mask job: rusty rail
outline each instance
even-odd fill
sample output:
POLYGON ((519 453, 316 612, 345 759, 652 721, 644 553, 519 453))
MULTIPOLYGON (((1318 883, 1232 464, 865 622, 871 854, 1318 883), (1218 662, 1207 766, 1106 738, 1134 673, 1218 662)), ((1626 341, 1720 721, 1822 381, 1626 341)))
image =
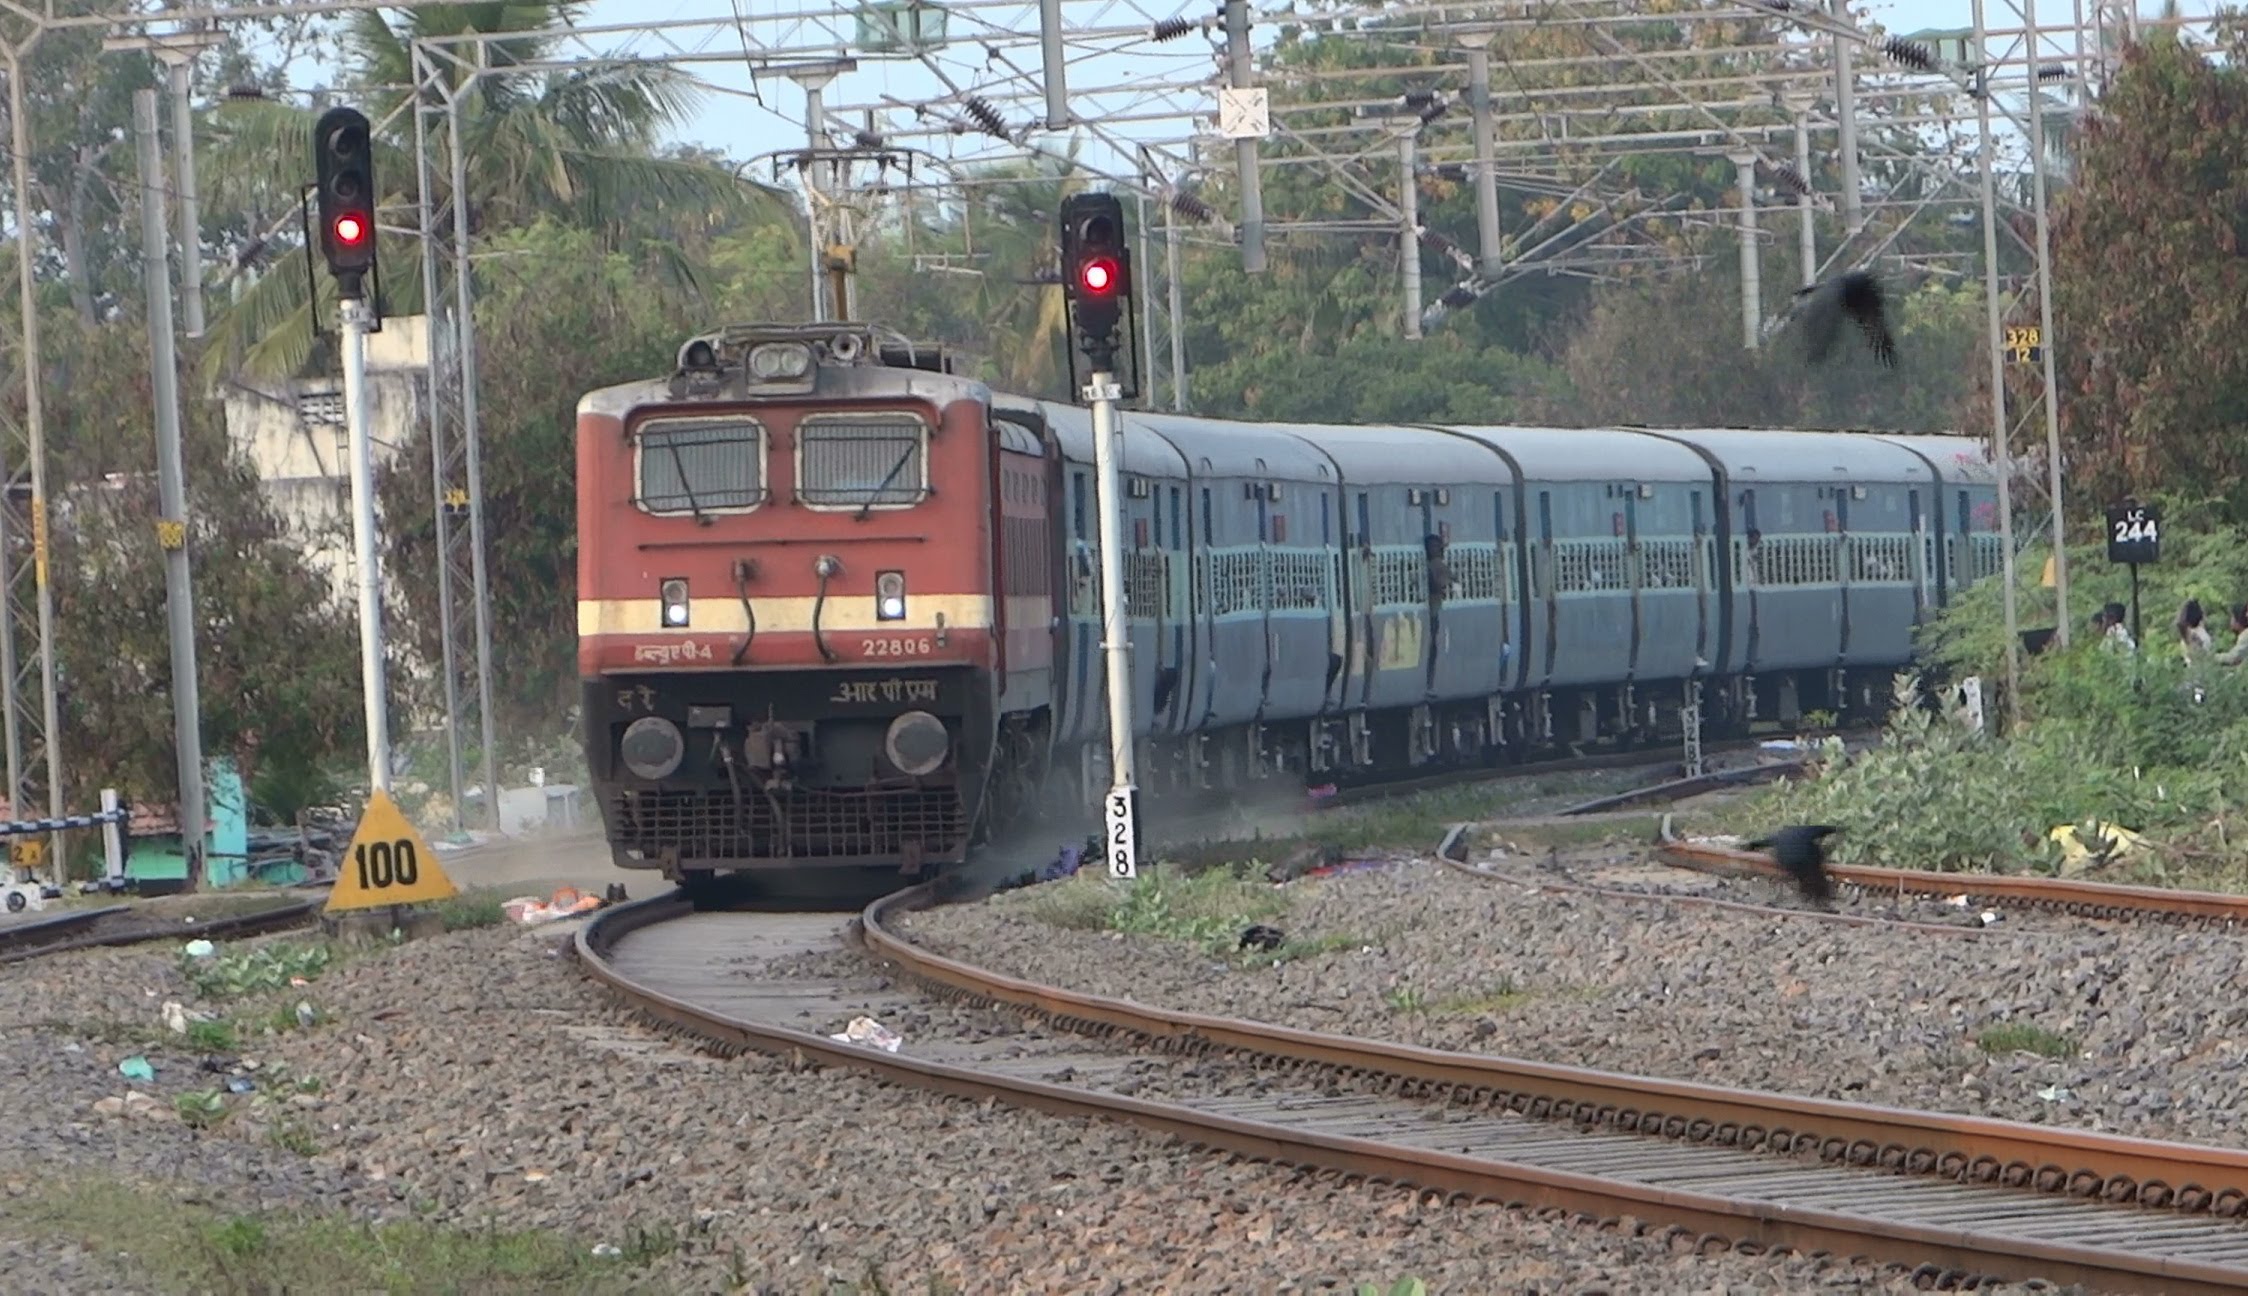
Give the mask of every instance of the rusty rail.
MULTIPOLYGON (((1836 883, 1874 892, 1968 897, 2006 906, 2054 911, 2095 918, 2149 918, 2214 928, 2248 922, 2248 896, 2038 877, 1923 871, 1836 865, 1827 870, 1836 883)), ((1784 879, 1785 875, 1765 854, 1667 837, 1657 845, 1658 858, 1675 866, 1712 873, 1784 879)))
MULTIPOLYGON (((1147 1007, 1028 983, 932 954, 888 931, 885 918, 928 901, 925 885, 873 903, 854 925, 862 942, 916 980, 962 997, 1017 1005, 1062 1026, 1094 1034, 1127 1033, 1168 1052, 1231 1048, 1266 1058, 1290 1059, 1404 1096, 1422 1096, 1655 1135, 1773 1150, 1812 1151, 1839 1162, 2161 1202, 2232 1216, 2248 1205, 2248 1154, 1964 1117, 1838 1103, 1380 1043, 1147 1007)), ((2038 1278, 2114 1291, 2213 1292, 2243 1290, 2248 1269, 2089 1246, 1659 1186, 1366 1138, 1342 1136, 869 1050, 784 1026, 754 1022, 635 983, 610 966, 605 954, 623 935, 689 913, 693 906, 674 896, 619 906, 595 918, 575 939, 583 966, 647 1018, 734 1052, 750 1048, 875 1071, 891 1080, 977 1100, 994 1097, 1057 1114, 1118 1120, 1252 1158, 1333 1170, 1351 1178, 1524 1207, 1573 1212, 1588 1224, 1636 1219, 1640 1231, 1684 1235, 1704 1250, 1787 1251, 1885 1260, 1930 1285, 1953 1286, 1986 1278, 2038 1278)))
POLYGON ((27 931, 17 940, 9 930, 0 928, 0 966, 86 949, 118 947, 167 940, 236 938, 272 932, 315 922, 327 900, 323 897, 214 919, 190 927, 168 922, 93 933, 66 939, 41 941, 36 937, 64 928, 95 928, 131 918, 131 906, 114 906, 88 911, 93 917, 48 927, 43 931, 27 931))

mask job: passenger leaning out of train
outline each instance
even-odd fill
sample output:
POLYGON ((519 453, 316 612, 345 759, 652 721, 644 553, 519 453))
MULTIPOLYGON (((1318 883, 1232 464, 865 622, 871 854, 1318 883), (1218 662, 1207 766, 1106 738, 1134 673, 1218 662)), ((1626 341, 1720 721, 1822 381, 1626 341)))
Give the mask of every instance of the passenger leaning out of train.
POLYGON ((2176 625, 2183 655, 2189 663, 2208 657, 2213 647, 2213 638, 2205 623, 2204 611, 2198 599, 2189 599, 2182 607, 2176 625))
POLYGON ((2234 607, 2231 616, 2230 627, 2236 636, 2233 646, 2226 651, 2217 655, 2215 659, 2221 666, 2239 666, 2244 659, 2248 659, 2248 602, 2234 607))

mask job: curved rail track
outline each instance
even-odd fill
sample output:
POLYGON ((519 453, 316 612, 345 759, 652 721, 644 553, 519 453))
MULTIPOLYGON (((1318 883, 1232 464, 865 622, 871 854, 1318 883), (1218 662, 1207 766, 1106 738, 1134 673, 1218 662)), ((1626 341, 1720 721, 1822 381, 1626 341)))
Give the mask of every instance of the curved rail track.
POLYGON ((677 895, 618 907, 596 918, 576 939, 583 965, 648 1019, 727 1049, 751 1048, 874 1070, 897 1082, 1067 1114, 1121 1120, 1241 1155, 1445 1194, 1574 1213, 1588 1222, 1652 1221, 1700 1245, 1881 1259, 1939 1288, 2031 1277, 2116 1291, 2215 1292, 2248 1288, 2248 1153, 1938 1113, 1915 1112, 1413 1047, 1169 1010, 1023 982, 930 953, 889 930, 891 916, 929 901, 920 886, 873 903, 856 919, 702 913, 677 895), (1034 1029, 933 1035, 894 1055, 814 1033, 854 1013, 896 1011, 934 995, 1007 1010, 1034 1029), (897 978, 855 984, 800 958, 856 939, 897 978), (1258 1082, 1215 1093, 1183 1080, 1231 1067, 1254 1071, 1258 1082), (1161 1101, 1141 1095, 1165 1084, 1150 1054, 1186 1064, 1180 1091, 1161 1101))
POLYGON ((150 922, 128 905, 105 906, 0 926, 0 966, 82 949, 125 946, 162 940, 235 938, 272 932, 315 922, 327 900, 324 894, 309 900, 183 925, 178 919, 150 922))

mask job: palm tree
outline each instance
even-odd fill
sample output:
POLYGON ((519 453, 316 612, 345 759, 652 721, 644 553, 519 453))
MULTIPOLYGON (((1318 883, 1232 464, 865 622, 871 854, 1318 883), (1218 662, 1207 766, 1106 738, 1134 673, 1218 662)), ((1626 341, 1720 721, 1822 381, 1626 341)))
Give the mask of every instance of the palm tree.
MULTIPOLYGON (((428 88, 423 104, 460 103, 458 140, 431 138, 430 148, 461 147, 467 159, 465 194, 449 193, 450 155, 433 154, 437 228, 450 231, 453 202, 466 199, 471 229, 526 224, 539 214, 598 232, 608 247, 641 256, 668 287, 698 290, 681 236, 713 233, 756 217, 780 218, 777 195, 701 158, 658 156, 660 134, 686 118, 700 91, 675 69, 638 65, 561 69, 520 66, 554 58, 563 30, 583 15, 584 3, 482 3, 351 14, 343 39, 349 81, 368 88, 358 102, 376 127, 384 225, 406 224, 387 212, 415 210, 412 42, 421 39, 484 33, 528 33, 484 42, 484 75, 475 79, 447 63, 445 92, 428 88)), ((206 382, 230 373, 269 381, 299 373, 311 357, 313 312, 334 310, 333 284, 324 274, 308 285, 305 248, 295 247, 269 261, 212 322, 204 365, 206 382)), ((252 213, 301 184, 317 112, 266 101, 231 101, 212 111, 205 173, 218 204, 233 200, 252 213)), ((380 238, 385 306, 396 314, 422 309, 418 250, 409 234, 380 238)), ((474 46, 456 43, 450 52, 473 62, 474 46)))

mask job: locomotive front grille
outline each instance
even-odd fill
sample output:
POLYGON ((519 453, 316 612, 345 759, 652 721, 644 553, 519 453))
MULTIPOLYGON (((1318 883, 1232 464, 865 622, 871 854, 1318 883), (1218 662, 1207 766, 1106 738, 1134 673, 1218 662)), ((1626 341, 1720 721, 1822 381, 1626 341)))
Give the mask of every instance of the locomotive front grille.
POLYGON ((847 791, 812 789, 775 790, 771 797, 751 791, 738 798, 730 791, 660 791, 608 790, 603 799, 612 844, 657 862, 674 851, 682 865, 773 860, 860 859, 891 863, 911 851, 930 860, 952 860, 964 851, 969 824, 958 790, 939 788, 847 791))

